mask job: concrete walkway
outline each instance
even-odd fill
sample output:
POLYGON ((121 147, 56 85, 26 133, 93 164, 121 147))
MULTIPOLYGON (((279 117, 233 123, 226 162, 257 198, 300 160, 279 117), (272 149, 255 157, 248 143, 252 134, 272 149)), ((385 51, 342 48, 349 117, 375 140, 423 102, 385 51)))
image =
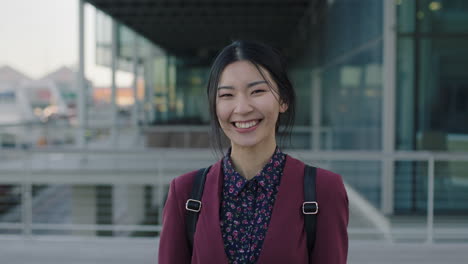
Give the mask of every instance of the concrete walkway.
POLYGON ((452 244, 439 244, 401 243, 390 244, 386 242, 364 241, 350 241, 348 263, 353 264, 392 264, 396 263, 403 264, 457 264, 468 263, 468 243, 452 244))
POLYGON ((23 239, 10 237, 6 238, 0 236, 0 263, 11 264, 138 264, 155 264, 157 256, 157 239, 127 239, 121 240, 117 239, 65 238, 43 238, 23 239))
MULTIPOLYGON (((146 264, 157 264, 157 257, 158 239, 118 239, 96 238, 42 237, 26 239, 13 236, 0 236, 0 249, 1 263, 16 264, 86 264, 91 263, 108 264, 127 264, 131 263, 146 264)), ((401 243, 393 244, 377 241, 350 241, 348 264, 388 264, 392 263, 407 264, 441 264, 454 264, 467 263, 468 257, 468 244, 413 244, 401 243)))

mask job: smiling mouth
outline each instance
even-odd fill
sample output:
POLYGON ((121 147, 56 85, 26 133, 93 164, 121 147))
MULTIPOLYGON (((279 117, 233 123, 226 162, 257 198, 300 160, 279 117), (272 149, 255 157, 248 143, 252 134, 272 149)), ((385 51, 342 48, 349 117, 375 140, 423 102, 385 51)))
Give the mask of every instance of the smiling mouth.
POLYGON ((232 122, 232 123, 236 128, 240 128, 245 129, 253 127, 257 125, 261 120, 261 119, 259 120, 255 120, 244 122, 232 122))

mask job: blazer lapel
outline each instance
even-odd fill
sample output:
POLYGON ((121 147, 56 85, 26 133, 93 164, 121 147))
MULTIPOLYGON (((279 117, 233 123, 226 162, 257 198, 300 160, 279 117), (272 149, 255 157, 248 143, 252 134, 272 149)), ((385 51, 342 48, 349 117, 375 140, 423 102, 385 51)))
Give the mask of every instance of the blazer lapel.
POLYGON ((279 263, 282 254, 284 257, 284 250, 290 247, 297 249, 294 245, 285 245, 284 242, 289 243, 292 237, 303 229, 301 218, 300 208, 303 198, 303 190, 298 190, 298 186, 302 186, 303 176, 299 175, 304 169, 304 164, 297 160, 287 155, 286 162, 276 199, 273 208, 272 215, 257 264, 279 263))
POLYGON ((220 208, 221 194, 223 179, 221 161, 214 164, 207 175, 202 200, 202 207, 197 226, 196 236, 198 239, 197 243, 201 246, 200 251, 203 259, 208 259, 205 257, 209 257, 211 263, 229 263, 224 248, 224 243, 222 237, 219 217, 220 208))

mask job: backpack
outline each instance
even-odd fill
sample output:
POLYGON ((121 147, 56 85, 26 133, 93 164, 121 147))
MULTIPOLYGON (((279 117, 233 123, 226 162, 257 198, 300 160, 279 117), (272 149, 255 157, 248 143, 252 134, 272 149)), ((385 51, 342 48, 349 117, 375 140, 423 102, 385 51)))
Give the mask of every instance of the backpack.
MULTIPOLYGON (((315 195, 316 189, 315 184, 316 172, 317 168, 307 165, 306 164, 304 174, 304 201, 302 207, 302 212, 304 215, 307 243, 307 247, 309 254, 309 260, 315 243, 316 225, 318 210, 318 204, 315 195)), ((203 192, 206 176, 211 166, 209 167, 198 170, 192 187, 192 191, 190 196, 186 203, 185 207, 187 211, 186 220, 186 229, 189 241, 190 251, 191 252, 193 248, 193 241, 199 214, 202 206, 201 199, 203 192)))

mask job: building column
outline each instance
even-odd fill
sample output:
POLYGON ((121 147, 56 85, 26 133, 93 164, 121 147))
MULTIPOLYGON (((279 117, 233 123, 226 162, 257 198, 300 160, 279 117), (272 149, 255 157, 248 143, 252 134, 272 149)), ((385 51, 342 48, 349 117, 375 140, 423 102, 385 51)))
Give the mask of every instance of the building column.
POLYGON ((396 29, 396 5, 394 1, 384 1, 383 46, 383 69, 382 73, 383 77, 382 116, 383 123, 382 126, 382 148, 385 155, 382 166, 382 179, 381 206, 383 214, 393 214, 394 210, 394 183, 395 161, 392 156, 395 152, 395 116, 396 102, 395 98, 396 84, 396 29))
MULTIPOLYGON (((78 123, 78 126, 76 131, 75 144, 79 149, 84 149, 87 145, 85 137, 85 133, 87 125, 87 102, 88 98, 87 91, 87 86, 85 76, 85 52, 84 48, 85 38, 85 31, 84 0, 78 0, 78 30, 79 34, 78 39, 79 43, 78 48, 78 68, 76 82, 77 80, 77 96, 76 111, 78 123)), ((76 186, 72 186, 72 193, 71 216, 73 224, 81 224, 94 225, 96 222, 96 200, 94 195, 95 191, 94 186, 76 186)), ((71 232, 75 235, 95 235, 95 231, 80 231, 76 230, 71 232)), ((86 163, 86 153, 82 153, 80 162, 86 163)))
POLYGON ((322 100, 321 95, 321 74, 322 74, 320 69, 316 69, 312 71, 312 78, 311 101, 311 143, 311 149, 315 151, 320 151, 321 135, 321 105, 322 100))
POLYGON ((137 96, 138 91, 137 87, 138 83, 138 40, 136 33, 134 33, 133 46, 133 56, 132 60, 133 72, 133 87, 132 85, 134 102, 132 110, 132 124, 137 128, 139 124, 138 109, 139 106, 138 95, 137 96))
POLYGON ((138 44, 138 37, 136 33, 134 33, 133 46, 133 56, 132 60, 133 72, 133 83, 132 87, 133 91, 133 97, 134 101, 132 109, 132 113, 131 118, 132 116, 131 124, 132 122, 132 127, 131 131, 132 131, 134 145, 137 146, 141 138, 141 133, 139 123, 139 110, 138 87, 138 77, 139 73, 138 69, 139 65, 138 44))
POLYGON ((111 53, 111 109, 111 145, 109 146, 115 147, 117 146, 118 134, 117 136, 118 130, 118 111, 116 101, 116 96, 117 91, 116 82, 117 56, 117 34, 118 26, 116 21, 112 18, 112 30, 111 53))
POLYGON ((149 78, 147 94, 148 112, 148 123, 152 124, 155 120, 156 116, 154 95, 155 83, 154 78, 156 70, 155 63, 155 57, 156 50, 155 52, 154 47, 151 53, 149 65, 150 70, 148 75, 147 75, 149 78))
POLYGON ((86 102, 87 98, 85 78, 84 71, 85 58, 84 53, 84 42, 85 38, 84 33, 85 28, 84 27, 84 0, 79 0, 78 17, 79 18, 78 25, 78 42, 79 40, 78 49, 78 60, 77 85, 77 102, 75 110, 78 118, 78 129, 76 130, 75 141, 75 145, 79 148, 84 148, 85 144, 86 144, 85 139, 86 115, 86 102))

